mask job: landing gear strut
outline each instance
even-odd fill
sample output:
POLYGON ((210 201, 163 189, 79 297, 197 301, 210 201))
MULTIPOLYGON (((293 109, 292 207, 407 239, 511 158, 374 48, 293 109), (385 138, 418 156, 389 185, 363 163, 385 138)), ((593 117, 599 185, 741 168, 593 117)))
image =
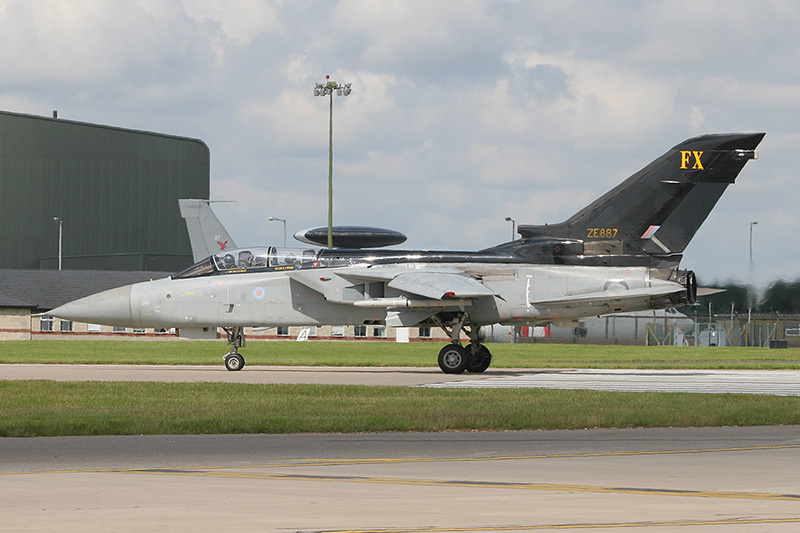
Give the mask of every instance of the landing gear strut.
POLYGON ((461 313, 447 325, 438 316, 432 317, 436 323, 451 339, 451 344, 446 345, 438 354, 438 363, 442 371, 449 374, 459 374, 465 371, 477 373, 483 372, 491 365, 492 355, 486 346, 481 343, 480 334, 480 326, 465 327, 469 316, 465 313, 461 313), (461 346, 459 339, 462 330, 471 338, 469 345, 461 346))
POLYGON ((227 341, 230 346, 230 352, 223 356, 225 367, 230 371, 237 371, 242 369, 245 364, 244 358, 238 353, 238 349, 246 345, 243 327, 223 327, 223 329, 227 335, 227 341))

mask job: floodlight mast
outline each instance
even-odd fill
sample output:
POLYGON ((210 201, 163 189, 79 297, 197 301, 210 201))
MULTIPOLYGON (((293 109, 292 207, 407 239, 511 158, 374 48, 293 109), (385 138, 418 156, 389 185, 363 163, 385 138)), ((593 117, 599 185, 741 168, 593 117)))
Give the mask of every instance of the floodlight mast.
POLYGON ((332 236, 333 216, 333 111, 333 95, 335 90, 337 96, 346 96, 350 94, 351 90, 351 84, 338 84, 334 81, 330 80, 330 76, 326 76, 326 83, 322 84, 316 84, 314 91, 314 96, 329 96, 330 101, 329 140, 329 162, 328 185, 328 227, 327 246, 329 249, 333 248, 332 236))

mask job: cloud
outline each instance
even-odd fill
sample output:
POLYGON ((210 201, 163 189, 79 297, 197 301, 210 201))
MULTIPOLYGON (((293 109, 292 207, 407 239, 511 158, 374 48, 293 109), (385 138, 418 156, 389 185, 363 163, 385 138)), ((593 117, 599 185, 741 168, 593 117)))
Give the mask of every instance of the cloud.
POLYGON ((795 211, 792 211, 785 208, 781 208, 764 214, 767 216, 762 217, 762 221, 767 221, 771 226, 776 228, 780 231, 800 227, 800 218, 795 211))
POLYGON ((354 85, 352 94, 334 101, 334 174, 338 221, 395 228, 409 235, 408 246, 469 249, 489 246, 508 239, 507 215, 523 223, 560 222, 686 137, 713 131, 767 131, 760 160, 749 163, 697 236, 685 259, 722 276, 741 271, 741 223, 760 219, 759 246, 782 250, 770 258, 773 272, 798 264, 800 249, 783 242, 798 229, 792 214, 800 200, 794 169, 800 89, 794 65, 800 57, 800 6, 787 2, 695 2, 612 2, 374 1, 344 0, 328 3, 189 0, 113 0, 92 2, 0 0, 0 69, 0 109, 49 115, 53 108, 66 118, 203 138, 212 151, 212 197, 238 200, 237 204, 218 204, 220 216, 240 242, 277 242, 281 228, 264 222, 269 215, 290 219, 289 229, 325 223, 327 200, 328 101, 313 96, 313 87, 327 75, 354 85))
POLYGON ((706 118, 706 114, 700 106, 690 106, 690 124, 693 130, 697 131, 702 129, 706 118))
MULTIPOLYGON (((566 89, 555 100, 544 105, 534 103, 535 119, 539 126, 543 122, 547 132, 556 131, 558 135, 589 142, 599 138, 596 125, 602 124, 603 137, 608 138, 626 137, 630 138, 638 136, 652 127, 653 123, 669 123, 675 115, 673 103, 675 93, 668 83, 649 77, 608 61, 588 60, 576 57, 569 53, 555 54, 543 54, 531 49, 524 49, 507 56, 507 62, 518 71, 534 70, 545 66, 563 73, 566 89)), ((504 95, 498 101, 514 101, 504 95)))
MULTIPOLYGON (((195 21, 201 24, 210 24, 217 27, 219 35, 214 41, 221 60, 230 53, 230 49, 248 44, 259 35, 268 32, 280 31, 281 27, 279 21, 280 9, 284 2, 280 0, 256 0, 231 2, 223 0, 182 0, 181 5, 188 15, 195 21)), ((163 2, 157 2, 160 6, 163 2)))
POLYGON ((383 70, 399 76, 433 80, 452 76, 466 78, 482 75, 490 64, 498 65, 497 49, 503 46, 496 36, 502 31, 501 19, 492 11, 492 3, 476 0, 454 0, 435 2, 420 0, 407 1, 389 0, 378 2, 365 2, 357 0, 339 1, 331 11, 331 21, 346 33, 345 39, 355 39, 359 46, 358 61, 368 68, 383 70))
POLYGON ((4 53, 0 61, 3 71, 14 73, 13 83, 23 85, 46 81, 76 85, 83 85, 123 78, 133 68, 140 78, 166 80, 178 76, 205 48, 199 29, 185 23, 183 12, 174 3, 126 2, 87 2, 78 10, 73 2, 54 0, 47 2, 9 2, 4 5, 0 36, 0 43, 4 50, 18 50, 23 53, 4 53))

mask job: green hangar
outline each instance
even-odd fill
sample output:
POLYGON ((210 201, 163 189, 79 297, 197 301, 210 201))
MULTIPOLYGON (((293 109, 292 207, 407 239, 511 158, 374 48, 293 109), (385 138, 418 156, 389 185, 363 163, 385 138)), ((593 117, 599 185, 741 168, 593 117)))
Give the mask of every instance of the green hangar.
POLYGON ((178 205, 178 198, 209 198, 210 155, 208 147, 197 139, 0 111, 0 269, 57 269, 61 261, 63 269, 177 271, 193 263, 189 239, 178 205))

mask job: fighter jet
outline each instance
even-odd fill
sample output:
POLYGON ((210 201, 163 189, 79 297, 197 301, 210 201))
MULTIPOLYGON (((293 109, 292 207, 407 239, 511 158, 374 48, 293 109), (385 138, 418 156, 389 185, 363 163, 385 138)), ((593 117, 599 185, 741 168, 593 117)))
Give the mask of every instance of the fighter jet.
POLYGON ((604 314, 668 308, 695 301, 697 288, 694 272, 679 268, 683 251, 721 196, 749 160, 758 158, 756 148, 765 133, 702 135, 680 143, 561 224, 519 226, 518 232, 521 238, 479 251, 408 251, 388 249, 306 249, 259 247, 221 250, 170 277, 109 290, 63 305, 50 313, 69 320, 126 327, 223 328, 231 350, 223 357, 228 370, 240 370, 246 364, 238 349, 245 346, 244 328, 301 325, 348 325, 381 324, 394 327, 439 326, 452 340, 438 352, 438 364, 444 373, 483 372, 491 365, 492 355, 482 341, 481 327, 496 323, 542 325, 604 314), (470 341, 461 345, 462 331, 470 341))

